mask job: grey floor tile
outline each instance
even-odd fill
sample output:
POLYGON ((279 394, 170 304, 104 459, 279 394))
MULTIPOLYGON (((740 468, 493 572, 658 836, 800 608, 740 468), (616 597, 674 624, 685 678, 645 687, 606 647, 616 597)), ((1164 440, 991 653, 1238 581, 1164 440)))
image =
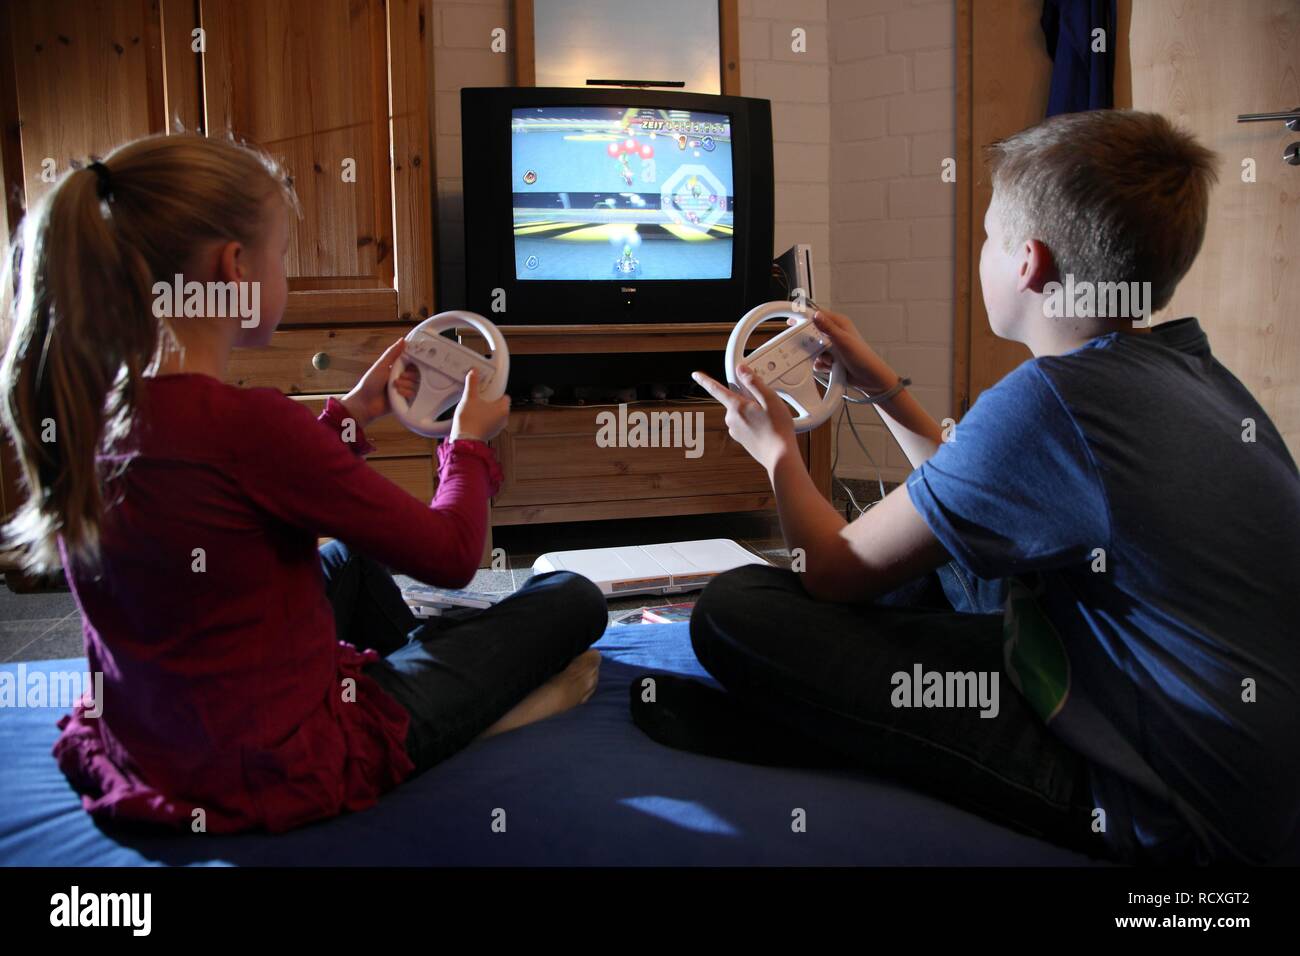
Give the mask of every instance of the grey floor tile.
POLYGON ((84 646, 80 614, 74 614, 56 624, 40 636, 22 651, 22 660, 45 660, 84 657, 84 646))
POLYGON ((69 591, 60 591, 19 594, 10 591, 7 585, 0 585, 0 621, 46 620, 60 619, 76 610, 75 600, 69 591))
POLYGON ((0 623, 0 662, 9 662, 33 659, 29 653, 32 646, 41 636, 59 624, 60 620, 36 620, 34 621, 13 621, 0 623))

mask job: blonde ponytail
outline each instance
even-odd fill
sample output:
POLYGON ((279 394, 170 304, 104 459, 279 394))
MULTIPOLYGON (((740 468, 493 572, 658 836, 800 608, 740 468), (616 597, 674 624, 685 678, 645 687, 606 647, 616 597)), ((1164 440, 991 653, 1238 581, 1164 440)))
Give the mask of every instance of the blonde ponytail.
POLYGON ((0 372, 0 416, 15 446, 27 497, 5 528, 6 546, 23 549, 25 566, 38 573, 59 567, 59 538, 69 559, 96 564, 108 485, 130 455, 127 440, 140 413, 141 381, 156 361, 167 331, 153 312, 153 284, 184 272, 199 244, 216 239, 256 243, 265 227, 265 202, 278 192, 293 204, 292 192, 279 168, 265 155, 231 142, 186 134, 148 137, 118 148, 97 167, 71 170, 25 215, 6 259, 0 306, 8 337, 0 372))

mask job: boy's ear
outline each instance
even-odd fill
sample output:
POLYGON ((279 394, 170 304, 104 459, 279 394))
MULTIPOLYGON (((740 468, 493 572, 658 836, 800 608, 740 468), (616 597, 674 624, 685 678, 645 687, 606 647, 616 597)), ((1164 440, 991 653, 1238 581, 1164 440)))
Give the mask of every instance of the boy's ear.
POLYGON ((1020 269, 1018 285, 1018 292, 1032 291, 1041 295, 1046 284, 1059 279, 1054 258, 1049 248, 1039 240, 1029 238, 1024 244, 1020 261, 1020 269))

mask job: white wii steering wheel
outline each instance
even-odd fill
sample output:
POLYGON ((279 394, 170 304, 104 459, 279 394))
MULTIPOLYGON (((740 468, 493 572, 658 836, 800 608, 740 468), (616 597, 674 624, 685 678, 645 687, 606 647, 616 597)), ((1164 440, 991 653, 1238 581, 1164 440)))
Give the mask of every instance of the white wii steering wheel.
POLYGON ((842 363, 836 358, 833 362, 828 385, 824 394, 820 392, 814 373, 814 362, 818 354, 829 349, 830 343, 816 328, 804 312, 796 310, 790 301, 778 300, 758 305, 740 319, 730 335, 725 354, 725 372, 729 384, 743 388, 737 376, 737 366, 743 362, 793 409, 795 432, 807 432, 826 422, 840 406, 844 392, 842 363), (753 332, 763 322, 779 318, 794 318, 803 320, 779 334, 746 356, 743 350, 753 332))
POLYGON ((438 421, 439 416, 458 402, 463 391, 465 375, 472 367, 479 371, 480 396, 489 401, 500 398, 505 393, 509 371, 509 355, 504 337, 497 327, 478 314, 466 311, 447 311, 423 321, 407 334, 404 352, 393 365, 388 384, 389 399, 395 416, 411 431, 429 438, 443 438, 450 432, 452 420, 438 421), (471 328, 480 333, 493 349, 490 360, 440 333, 455 328, 471 328), (421 378, 419 390, 413 401, 409 402, 396 390, 395 383, 407 367, 407 362, 414 362, 420 369, 421 378))

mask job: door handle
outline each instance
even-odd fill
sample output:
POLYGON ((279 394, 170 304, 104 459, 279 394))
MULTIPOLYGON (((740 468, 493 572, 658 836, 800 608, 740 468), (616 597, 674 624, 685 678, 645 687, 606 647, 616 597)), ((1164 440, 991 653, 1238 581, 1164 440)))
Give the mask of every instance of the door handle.
POLYGON ((1289 111, 1251 114, 1239 114, 1236 122, 1261 122, 1282 121, 1290 131, 1300 131, 1300 107, 1289 111))

